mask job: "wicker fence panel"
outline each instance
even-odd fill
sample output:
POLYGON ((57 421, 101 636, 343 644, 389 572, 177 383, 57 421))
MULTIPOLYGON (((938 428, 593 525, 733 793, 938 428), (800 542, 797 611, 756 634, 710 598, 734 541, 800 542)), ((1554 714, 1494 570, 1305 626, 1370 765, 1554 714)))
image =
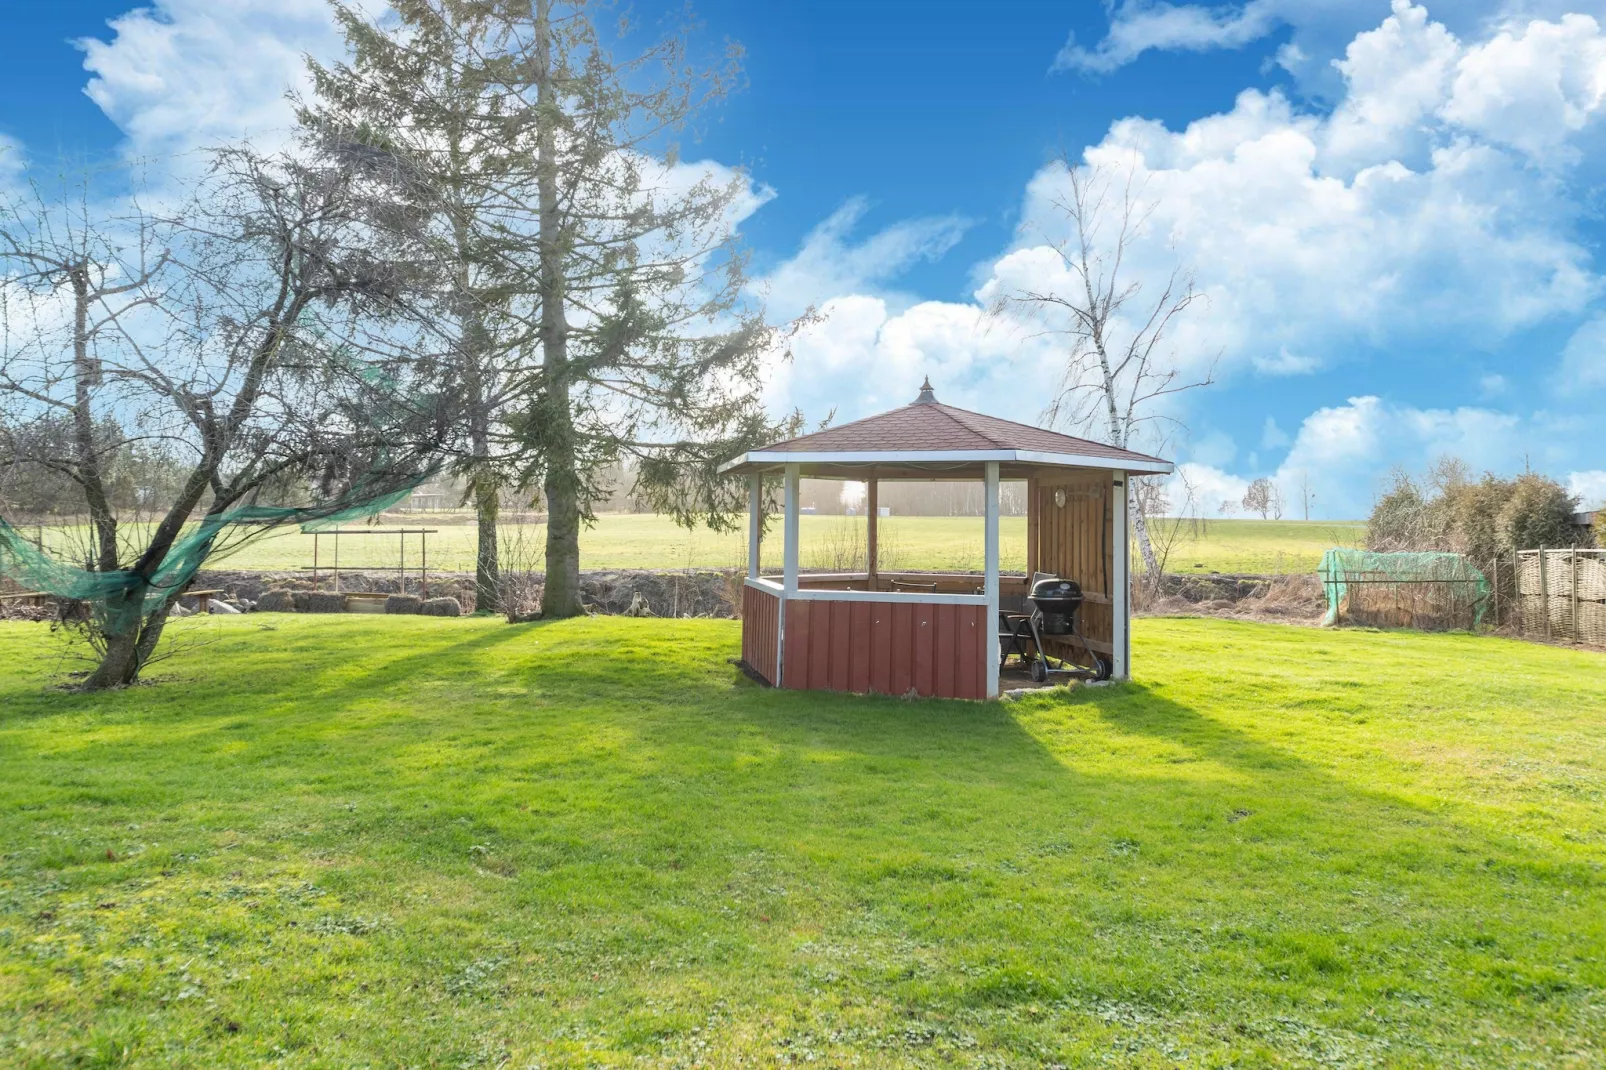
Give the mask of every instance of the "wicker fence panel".
POLYGON ((1606 647, 1606 550, 1566 550, 1520 551, 1517 556, 1517 604, 1516 622, 1524 635, 1606 647))

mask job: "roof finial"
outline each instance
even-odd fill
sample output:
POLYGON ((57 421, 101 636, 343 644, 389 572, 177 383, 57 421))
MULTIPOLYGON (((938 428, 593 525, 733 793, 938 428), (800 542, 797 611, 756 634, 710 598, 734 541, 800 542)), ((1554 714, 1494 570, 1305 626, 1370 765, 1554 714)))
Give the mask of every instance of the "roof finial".
POLYGON ((934 390, 927 375, 924 380, 915 404, 933 404, 937 402, 934 394, 934 390))

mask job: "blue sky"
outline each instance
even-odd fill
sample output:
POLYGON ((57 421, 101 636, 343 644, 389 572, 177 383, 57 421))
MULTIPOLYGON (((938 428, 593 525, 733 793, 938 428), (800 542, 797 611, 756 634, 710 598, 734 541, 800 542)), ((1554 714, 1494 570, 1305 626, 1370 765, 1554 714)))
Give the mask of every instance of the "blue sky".
MULTIPOLYGON (((1594 499, 1606 497, 1606 321, 1599 204, 1606 114, 1606 5, 1580 0, 1452 0, 1419 8, 1401 0, 1257 0, 1205 6, 1148 2, 975 4, 700 0, 705 39, 736 38, 747 48, 747 87, 709 117, 686 158, 747 168, 762 205, 740 222, 777 316, 813 303, 828 314, 774 373, 772 404, 847 419, 908 400, 926 373, 947 401, 1034 422, 1064 358, 1052 341, 987 317, 987 298, 1055 277, 1041 243, 1053 231, 1054 153, 1139 169, 1158 208, 1134 268, 1149 287, 1177 263, 1192 269, 1210 303, 1189 314, 1166 356, 1186 371, 1215 360, 1218 383, 1173 404, 1190 431, 1168 442, 1202 507, 1213 512, 1257 475, 1316 486, 1315 516, 1361 515, 1393 464, 1420 467, 1443 451, 1507 473, 1532 462, 1594 499)), ((58 156, 164 161, 199 144, 284 123, 282 94, 304 50, 328 56, 337 46, 319 0, 161 0, 138 12, 125 3, 11 4, 0 80, 0 131, 30 168, 53 168, 58 156)), ((679 2, 636 3, 647 24, 679 2)))

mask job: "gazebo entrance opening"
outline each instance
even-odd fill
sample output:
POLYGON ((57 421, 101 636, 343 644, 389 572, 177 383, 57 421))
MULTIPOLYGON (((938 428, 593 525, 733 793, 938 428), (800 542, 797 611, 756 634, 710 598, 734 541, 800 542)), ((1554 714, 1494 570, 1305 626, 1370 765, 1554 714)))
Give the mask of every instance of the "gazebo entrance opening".
POLYGON ((1129 579, 1126 474, 1163 474, 1173 470, 1167 461, 937 403, 928 382, 914 404, 748 453, 725 463, 723 471, 749 476, 749 562, 743 597, 743 659, 751 671, 777 687, 982 699, 999 694, 999 610, 1023 606, 1033 573, 1073 580, 1082 590, 1077 627, 1087 646, 1068 637, 1042 636, 1046 654, 1089 664, 1089 649, 1106 660, 1116 679, 1129 675, 1129 579), (984 483, 983 568, 980 572, 890 573, 878 569, 878 485, 885 480, 969 480, 984 483), (799 567, 799 480, 804 477, 866 482, 868 559, 863 573, 802 573, 799 567), (1002 574, 999 567, 999 483, 1007 479, 1024 480, 1027 487, 1027 569, 1023 574, 1002 574), (783 567, 778 578, 759 571, 764 476, 780 475, 783 485, 783 567))

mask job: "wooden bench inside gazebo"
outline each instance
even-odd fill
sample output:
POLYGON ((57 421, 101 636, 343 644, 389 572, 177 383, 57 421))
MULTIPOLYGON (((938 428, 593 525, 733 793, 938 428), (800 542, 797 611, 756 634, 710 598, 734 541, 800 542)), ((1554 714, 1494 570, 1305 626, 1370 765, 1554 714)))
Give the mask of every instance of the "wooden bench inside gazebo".
MULTIPOLYGON (((721 471, 749 479, 749 559, 742 600, 743 660, 749 671, 776 687, 980 699, 999 695, 999 609, 1023 605, 1031 575, 1041 573, 1078 582, 1084 595, 1077 628, 1089 647, 1108 660, 1113 678, 1125 679, 1130 670, 1127 476, 1170 474, 1174 466, 1162 459, 941 404, 927 380, 915 402, 898 409, 750 451, 723 464, 721 471), (878 483, 891 480, 984 482, 984 570, 979 573, 889 573, 878 571, 878 483), (865 482, 868 520, 866 570, 854 573, 804 574, 799 569, 799 480, 803 477, 865 482), (1023 479, 1027 486, 1027 572, 1005 576, 999 569, 999 483, 1023 479), (779 578, 760 573, 765 476, 783 478, 783 568, 779 578)), ((1072 640, 1044 637, 1048 655, 1087 663, 1088 650, 1072 640)))

